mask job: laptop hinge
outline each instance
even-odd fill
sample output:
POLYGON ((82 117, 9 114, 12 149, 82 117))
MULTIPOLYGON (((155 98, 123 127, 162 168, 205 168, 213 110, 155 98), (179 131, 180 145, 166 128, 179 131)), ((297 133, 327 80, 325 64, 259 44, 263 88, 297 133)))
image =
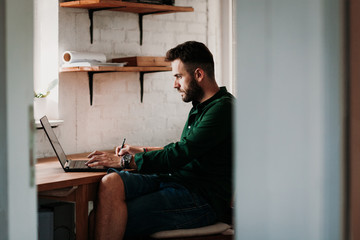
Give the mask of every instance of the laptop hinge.
POLYGON ((64 167, 66 168, 69 168, 71 162, 68 160, 67 159, 64 167))

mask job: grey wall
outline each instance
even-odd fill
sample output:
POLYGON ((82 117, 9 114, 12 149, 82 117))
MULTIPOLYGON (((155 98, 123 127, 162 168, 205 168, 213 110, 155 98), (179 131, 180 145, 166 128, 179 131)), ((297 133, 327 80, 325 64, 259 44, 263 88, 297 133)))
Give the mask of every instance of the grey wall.
POLYGON ((237 0, 236 4, 237 84, 238 101, 236 119, 237 124, 236 161, 236 239, 266 240, 271 239, 327 240, 341 238, 342 196, 342 118, 343 112, 341 66, 341 22, 339 0, 319 0, 304 1, 292 0, 237 0))

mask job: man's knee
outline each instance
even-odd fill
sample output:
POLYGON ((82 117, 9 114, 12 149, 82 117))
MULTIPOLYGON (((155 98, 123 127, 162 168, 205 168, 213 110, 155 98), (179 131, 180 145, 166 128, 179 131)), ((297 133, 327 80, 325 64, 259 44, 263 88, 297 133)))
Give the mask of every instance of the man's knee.
POLYGON ((120 193, 124 193, 124 185, 121 177, 116 173, 112 173, 105 175, 101 180, 99 186, 99 192, 101 193, 105 192, 108 193, 113 192, 120 193))

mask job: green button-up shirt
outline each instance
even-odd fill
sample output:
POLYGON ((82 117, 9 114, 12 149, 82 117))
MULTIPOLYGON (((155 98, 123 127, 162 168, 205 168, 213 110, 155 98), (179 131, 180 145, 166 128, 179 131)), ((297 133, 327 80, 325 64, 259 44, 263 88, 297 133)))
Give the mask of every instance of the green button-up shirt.
POLYGON ((225 220, 226 212, 229 208, 232 196, 232 162, 233 126, 232 122, 233 118, 233 113, 234 97, 227 91, 225 87, 221 87, 220 89, 214 96, 202 103, 193 102, 193 107, 190 111, 188 118, 183 130, 180 141, 166 145, 163 150, 140 153, 135 155, 135 161, 138 167, 139 173, 157 173, 166 181, 174 181, 182 184, 190 190, 202 195, 210 204, 216 212, 220 220, 225 220))

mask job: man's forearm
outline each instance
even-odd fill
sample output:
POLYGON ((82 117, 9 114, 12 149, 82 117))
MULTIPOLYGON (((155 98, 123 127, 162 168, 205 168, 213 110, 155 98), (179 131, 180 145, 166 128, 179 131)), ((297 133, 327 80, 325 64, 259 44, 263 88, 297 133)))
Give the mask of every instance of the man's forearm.
POLYGON ((143 147, 143 152, 148 152, 153 151, 162 150, 165 148, 161 147, 143 147))

